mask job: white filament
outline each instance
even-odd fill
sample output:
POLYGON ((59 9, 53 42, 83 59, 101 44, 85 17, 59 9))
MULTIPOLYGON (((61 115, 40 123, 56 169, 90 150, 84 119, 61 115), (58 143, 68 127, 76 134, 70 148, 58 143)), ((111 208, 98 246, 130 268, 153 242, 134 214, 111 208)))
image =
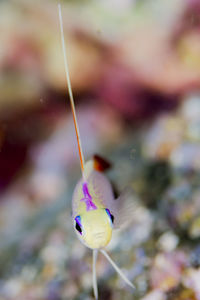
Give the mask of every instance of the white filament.
POLYGON ((130 287, 135 288, 135 287, 123 273, 121 270, 114 262, 110 257, 105 250, 100 250, 101 252, 107 259, 111 264, 116 271, 120 276, 130 287))
POLYGON ((93 251, 93 288, 95 299, 96 300, 98 300, 98 288, 97 284, 96 269, 96 263, 97 259, 98 251, 99 250, 95 249, 93 251))

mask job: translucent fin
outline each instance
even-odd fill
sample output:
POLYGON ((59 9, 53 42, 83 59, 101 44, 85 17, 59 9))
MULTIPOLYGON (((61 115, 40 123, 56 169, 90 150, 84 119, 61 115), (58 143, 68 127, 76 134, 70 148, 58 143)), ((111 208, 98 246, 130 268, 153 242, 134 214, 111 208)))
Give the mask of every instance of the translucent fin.
POLYGON ((122 191, 122 192, 118 198, 114 200, 110 203, 111 205, 109 209, 114 216, 114 228, 117 229, 125 227, 129 224, 134 220, 134 215, 136 214, 137 210, 139 207, 139 202, 137 197, 133 189, 128 187, 122 191))
POLYGON ((121 270, 115 263, 107 253, 105 250, 100 250, 101 252, 111 264, 116 271, 120 276, 128 285, 134 289, 135 289, 135 287, 123 273, 121 270))
POLYGON ((98 300, 98 288, 97 284, 96 269, 96 263, 98 254, 98 250, 96 249, 94 249, 93 252, 93 288, 95 299, 96 300, 98 300))

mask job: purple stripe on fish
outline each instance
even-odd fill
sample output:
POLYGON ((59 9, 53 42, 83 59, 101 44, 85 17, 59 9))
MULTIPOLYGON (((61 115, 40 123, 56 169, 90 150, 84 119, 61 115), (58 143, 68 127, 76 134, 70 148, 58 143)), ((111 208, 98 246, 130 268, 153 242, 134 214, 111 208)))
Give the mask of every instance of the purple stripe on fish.
POLYGON ((92 202, 92 198, 88 190, 88 187, 86 182, 84 182, 82 186, 82 189, 84 196, 85 197, 80 200, 83 201, 84 201, 86 205, 86 209, 87 211, 92 210, 93 210, 97 209, 96 205, 92 202))

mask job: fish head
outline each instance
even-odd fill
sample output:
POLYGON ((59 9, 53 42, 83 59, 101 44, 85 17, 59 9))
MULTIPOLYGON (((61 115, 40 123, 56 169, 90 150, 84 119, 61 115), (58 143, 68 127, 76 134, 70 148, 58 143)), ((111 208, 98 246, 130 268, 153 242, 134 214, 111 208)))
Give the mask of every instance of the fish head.
POLYGON ((75 217, 74 222, 74 227, 79 238, 83 244, 92 249, 97 249, 105 247, 110 241, 112 236, 113 223, 114 219, 113 215, 110 213, 109 209, 105 208, 98 208, 98 209, 87 211, 80 215, 75 217))

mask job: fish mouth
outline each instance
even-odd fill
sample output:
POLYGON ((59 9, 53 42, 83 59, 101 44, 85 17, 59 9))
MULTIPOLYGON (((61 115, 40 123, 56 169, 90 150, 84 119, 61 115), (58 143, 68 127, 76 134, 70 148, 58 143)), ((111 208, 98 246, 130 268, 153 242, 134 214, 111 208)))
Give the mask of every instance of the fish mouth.
POLYGON ((99 233, 95 233, 94 236, 95 239, 101 239, 105 238, 105 233, 103 232, 97 232, 99 233))
POLYGON ((91 237, 92 237, 92 241, 90 243, 90 248, 95 249, 99 249, 105 247, 108 243, 110 239, 109 238, 107 234, 105 233, 107 232, 94 232, 91 237))

